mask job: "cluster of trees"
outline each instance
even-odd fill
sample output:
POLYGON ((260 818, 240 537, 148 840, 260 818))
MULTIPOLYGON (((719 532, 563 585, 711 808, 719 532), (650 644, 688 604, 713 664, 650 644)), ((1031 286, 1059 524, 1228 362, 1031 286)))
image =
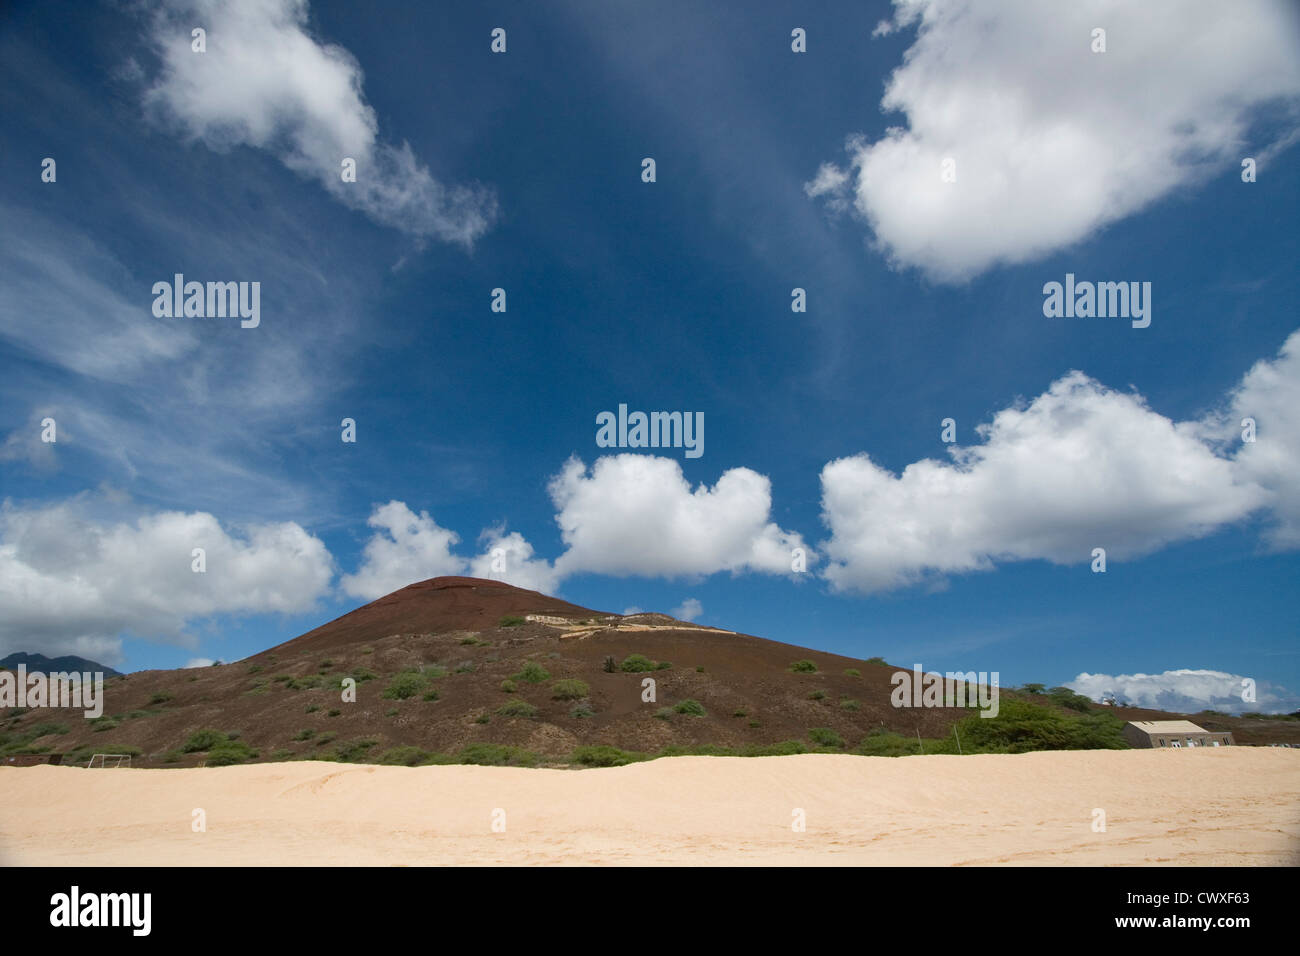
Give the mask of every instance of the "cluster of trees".
POLYGON ((1025 701, 1003 699, 996 717, 986 718, 975 715, 965 718, 956 725, 963 752, 1018 753, 1043 750, 1104 749, 1125 749, 1129 746, 1122 736, 1123 721, 1106 711, 1096 711, 1070 703, 1058 702, 1078 713, 1064 713, 1054 708, 1025 701))

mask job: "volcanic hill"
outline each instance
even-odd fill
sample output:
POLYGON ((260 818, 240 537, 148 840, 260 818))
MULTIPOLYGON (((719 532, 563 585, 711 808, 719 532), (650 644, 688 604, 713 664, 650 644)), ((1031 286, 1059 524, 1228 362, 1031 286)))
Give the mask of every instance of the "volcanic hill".
POLYGON ((890 703, 892 667, 681 621, 662 614, 619 615, 597 611, 492 580, 443 576, 407 586, 300 636, 241 661, 196 669, 136 672, 106 680, 104 717, 89 721, 78 711, 43 708, 9 715, 0 728, 0 743, 10 753, 56 753, 81 762, 91 753, 131 752, 134 766, 165 767, 248 760, 333 759, 396 762, 464 758, 494 762, 567 763, 578 748, 601 745, 645 753, 722 748, 739 753, 795 740, 810 748, 837 737, 848 748, 883 728, 911 737, 943 738, 967 711, 956 709, 895 709, 890 703), (346 701, 341 686, 348 677, 355 681, 355 701, 346 701), (655 701, 643 700, 645 678, 654 680, 655 701))

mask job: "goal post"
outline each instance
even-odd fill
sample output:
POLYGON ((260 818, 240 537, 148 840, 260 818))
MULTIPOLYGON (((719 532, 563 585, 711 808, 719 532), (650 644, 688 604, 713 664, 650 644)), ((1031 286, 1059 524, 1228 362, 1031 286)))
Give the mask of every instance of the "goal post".
POLYGON ((131 756, 126 754, 93 754, 88 762, 87 769, 115 767, 116 768, 124 766, 131 767, 131 756), (113 761, 112 765, 108 761, 113 761))

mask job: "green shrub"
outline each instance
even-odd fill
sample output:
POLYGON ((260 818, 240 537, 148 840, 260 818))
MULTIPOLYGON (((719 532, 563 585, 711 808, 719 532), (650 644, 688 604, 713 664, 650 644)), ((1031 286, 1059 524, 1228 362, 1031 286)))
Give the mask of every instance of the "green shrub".
POLYGON ((182 753, 190 753, 207 751, 228 739, 225 733, 211 729, 202 729, 192 733, 181 747, 182 753))
POLYGON ((742 709, 738 709, 733 712, 732 716, 736 718, 743 718, 748 716, 747 710, 742 709))
POLYGON ((671 662, 665 661, 661 661, 656 664, 655 670, 659 670, 670 669, 672 666, 671 662))
POLYGON ((806 753, 808 748, 800 741, 796 740, 788 740, 773 744, 753 744, 744 746, 739 753, 740 756, 783 756, 806 753))
POLYGON ((625 658, 619 666, 622 672, 636 673, 655 670, 657 665, 651 660, 643 655, 634 653, 625 658))
POLYGON ((696 668, 696 672, 699 673, 704 673, 706 669, 702 666, 697 666, 696 668))
POLYGON ((466 746, 457 754, 456 761, 465 764, 506 766, 534 766, 538 759, 536 754, 519 747, 497 744, 479 743, 466 746))
POLYGON ((292 739, 296 741, 305 741, 309 740, 315 736, 316 732, 314 729, 306 728, 299 731, 292 739))
POLYGON ((393 676, 382 695, 383 699, 394 699, 403 700, 414 696, 425 690, 428 685, 428 679, 416 670, 404 670, 393 676))
POLYGON ((550 679, 550 674, 539 662, 529 660, 525 662, 520 671, 511 676, 516 680, 522 680, 531 683, 540 683, 550 679))
POLYGON ((595 716, 595 712, 587 705, 579 703, 574 705, 569 712, 569 716, 576 719, 583 719, 595 716))
POLYGON ((826 691, 818 689, 820 690, 815 690, 808 695, 808 699, 813 700, 823 700, 826 696, 826 691))
POLYGON ((510 679, 506 679, 501 682, 500 688, 504 693, 512 694, 516 692, 517 686, 514 680, 510 679))
POLYGON ((330 742, 336 738, 337 734, 331 731, 331 732, 320 733, 315 742, 316 747, 322 746, 330 742))
POLYGON ((886 661, 881 657, 876 656, 866 659, 865 663, 870 664, 884 666, 888 666, 886 661))
POLYGON ((1127 749, 1128 745, 1121 734, 1125 723, 1107 711, 1091 711, 1077 716, 1064 714, 1050 707, 1019 700, 1002 699, 997 717, 988 718, 974 715, 965 718, 956 725, 964 752, 994 752, 1019 753, 1043 750, 1091 749, 1127 749))
POLYGON ((677 713, 691 716, 702 717, 706 716, 706 712, 702 705, 692 699, 686 699, 676 704, 672 709, 677 713))
POLYGON ((817 668, 815 663, 807 659, 802 659, 791 664, 789 669, 793 672, 798 673, 817 673, 817 668))
POLYGON ((856 678, 861 676, 859 670, 855 668, 848 668, 843 671, 844 675, 847 676, 856 678))
POLYGON ((446 668, 437 664, 431 664, 423 666, 420 671, 424 677, 432 681, 445 677, 448 672, 446 668))
POLYGON ((305 713, 309 714, 317 711, 321 708, 317 705, 313 704, 309 705, 305 708, 305 713))
POLYGON ((224 766, 241 763, 258 756, 257 751, 253 750, 246 742, 226 740, 218 743, 208 750, 205 762, 205 766, 224 766))
POLYGON ((431 689, 424 694, 421 699, 427 702, 431 702, 439 700, 440 698, 439 692, 435 689, 431 689))
POLYGON ((161 691, 153 694, 149 701, 149 705, 158 705, 166 703, 174 699, 173 695, 169 692, 161 691))
POLYGON ((273 751, 270 756, 270 760, 278 762, 283 762, 292 759, 294 755, 292 751, 284 748, 280 748, 273 751))
POLYGON ((514 699, 507 702, 497 709, 496 713, 504 717, 517 718, 535 718, 539 712, 537 708, 523 700, 514 699))
POLYGON ((475 667, 472 661, 464 661, 455 668, 455 674, 474 673, 475 671, 475 667))
POLYGON ((328 711, 327 714, 328 717, 336 717, 341 715, 341 710, 336 708, 328 711))
POLYGON ((855 712, 860 709, 860 704, 856 699, 845 697, 841 699, 840 704, 841 709, 848 711, 855 712))
POLYGON ((29 727, 27 732, 32 740, 43 736, 52 735, 64 735, 70 732, 71 729, 69 725, 59 722, 42 722, 29 727))
POLYGON ((575 679, 563 679, 555 682, 552 686, 552 699, 559 700, 579 700, 588 696, 590 691, 588 684, 583 681, 575 679))
POLYGON ((625 751, 613 746, 600 745, 598 746, 583 746, 576 748, 570 758, 571 762, 588 767, 608 767, 621 766, 648 759, 648 755, 642 753, 625 751))
POLYGON ((291 679, 285 685, 286 689, 295 690, 314 689, 322 686, 324 682, 324 676, 317 674, 311 674, 291 679))
POLYGON ((427 753, 420 748, 413 746, 398 746, 384 751, 378 758, 378 763, 388 765, 414 766, 425 759, 427 753))
POLYGON ((92 730, 95 732, 105 732, 117 728, 120 722, 112 717, 105 716, 92 721, 92 730))
POLYGON ((526 623, 525 618, 517 616, 507 615, 499 619, 498 626, 504 628, 516 627, 526 623))
POLYGON ((372 738, 361 738, 341 745, 336 748, 337 759, 342 762, 358 762, 363 758, 368 750, 376 745, 378 741, 372 738))
POLYGON ((1093 708, 1092 701, 1088 697, 1081 695, 1066 687, 1056 687, 1048 690, 1048 697, 1054 704, 1084 713, 1089 713, 1093 708))
POLYGON ((919 754, 921 746, 916 738, 889 731, 884 728, 875 728, 859 745, 857 752, 865 756, 882 756, 893 757, 919 754))
POLYGON ((830 728, 813 728, 809 730, 808 737, 814 743, 820 746, 842 748, 846 745, 840 735, 830 728))

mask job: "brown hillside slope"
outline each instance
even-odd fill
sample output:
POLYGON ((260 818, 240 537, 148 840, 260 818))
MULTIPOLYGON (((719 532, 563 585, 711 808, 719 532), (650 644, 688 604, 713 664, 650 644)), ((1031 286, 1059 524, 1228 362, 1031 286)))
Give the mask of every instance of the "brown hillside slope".
MULTIPOLYGON (((192 766, 207 758, 204 752, 177 754, 193 733, 206 728, 236 736, 264 761, 339 757, 373 762, 399 746, 450 755, 476 745, 505 745, 527 749, 546 762, 564 762, 579 746, 604 745, 642 752, 709 746, 740 748, 797 740, 809 745, 812 728, 829 728, 852 749, 870 732, 883 727, 911 737, 946 737, 965 711, 954 709, 895 709, 889 704, 894 668, 741 634, 693 625, 659 614, 607 614, 491 580, 448 577, 413 584, 244 661, 201 669, 138 672, 106 682, 104 719, 88 722, 79 712, 42 708, 7 715, 0 724, 0 748, 63 754, 82 761, 94 752, 132 751, 136 767, 192 766), (606 656, 621 663, 634 653, 671 666, 643 673, 603 670, 606 656), (349 675, 357 681, 355 702, 343 702, 338 682, 349 675), (704 708, 702 717, 673 710, 690 700, 704 708), (817 666, 814 674, 791 671, 792 663, 807 659, 817 666), (656 701, 643 701, 645 679, 655 681, 656 701), (542 672, 537 683, 520 676, 529 668, 542 672), (506 617, 527 619, 522 625, 502 626, 506 617), (577 693, 557 681, 581 681, 577 693)), ((1234 725, 1240 743, 1252 742, 1234 725)))

